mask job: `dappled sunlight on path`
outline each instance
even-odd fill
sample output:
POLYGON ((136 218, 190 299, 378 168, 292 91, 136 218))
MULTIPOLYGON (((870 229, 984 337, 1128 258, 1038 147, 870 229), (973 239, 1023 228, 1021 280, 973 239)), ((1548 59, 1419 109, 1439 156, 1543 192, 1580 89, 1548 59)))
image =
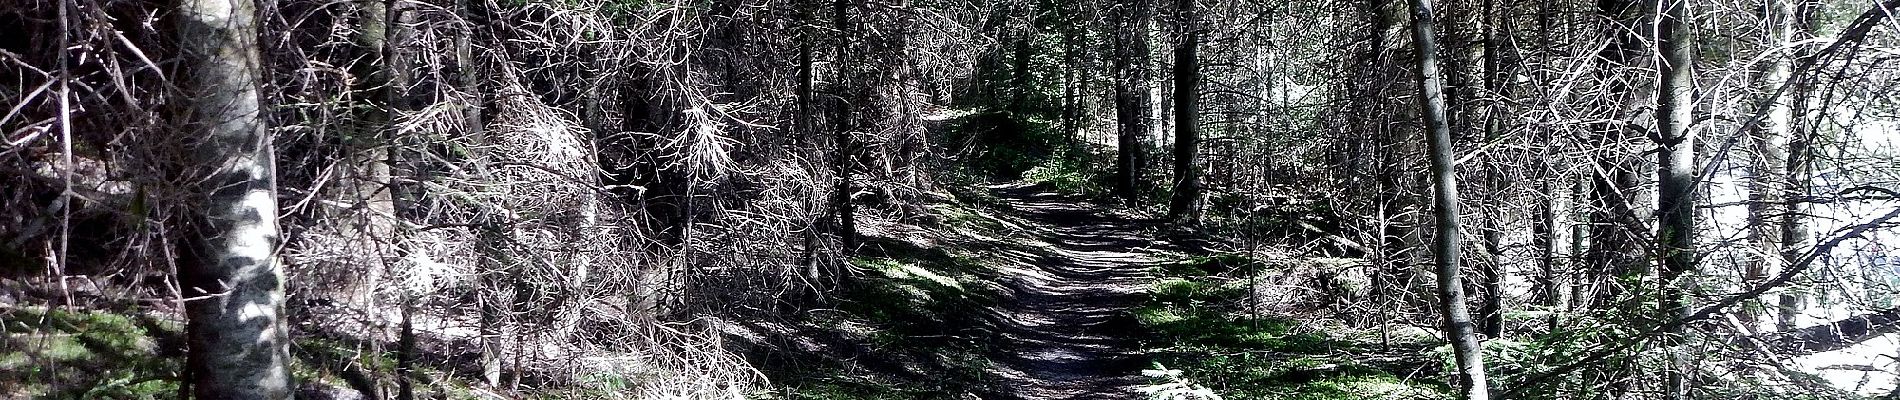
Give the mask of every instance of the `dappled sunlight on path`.
POLYGON ((1165 248, 1145 232, 1154 222, 1128 219, 1103 212, 1101 207, 1076 197, 1046 192, 1037 187, 1015 184, 989 187, 1018 215, 1034 223, 1020 235, 1021 259, 1011 262, 1023 272, 1004 277, 1004 284, 1014 294, 995 312, 1004 341, 996 346, 997 397, 1016 399, 1137 399, 1133 386, 1143 383, 1138 372, 1144 367, 1137 340, 1138 326, 1129 311, 1144 299, 1150 265, 1167 258, 1165 248))

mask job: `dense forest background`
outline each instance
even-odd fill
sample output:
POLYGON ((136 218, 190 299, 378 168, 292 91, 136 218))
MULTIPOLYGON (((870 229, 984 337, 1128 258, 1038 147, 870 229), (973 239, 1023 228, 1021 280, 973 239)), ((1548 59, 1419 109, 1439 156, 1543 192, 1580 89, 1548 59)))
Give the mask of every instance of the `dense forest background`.
POLYGON ((1821 399, 1900 398, 1900 290, 1900 95, 1900 0, 1311 1, 869 0, 12 0, 0 12, 0 398, 1362 398, 1821 399), (1070 363, 1041 360, 1025 349, 1082 348, 1100 344, 1070 363), (1053 265, 1080 272, 1049 279, 1032 272, 1053 265), (1043 327, 1088 320, 1086 334, 1043 327))

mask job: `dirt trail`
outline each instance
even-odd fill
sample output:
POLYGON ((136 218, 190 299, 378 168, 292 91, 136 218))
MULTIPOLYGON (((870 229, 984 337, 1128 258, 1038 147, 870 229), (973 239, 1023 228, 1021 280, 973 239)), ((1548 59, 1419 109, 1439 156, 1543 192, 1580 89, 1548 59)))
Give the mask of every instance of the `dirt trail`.
POLYGON ((995 388, 1000 391, 984 398, 1031 399, 1139 399, 1132 387, 1141 383, 1140 370, 1145 366, 1138 351, 1136 322, 1128 311, 1143 301, 1149 280, 1149 265, 1168 258, 1146 229, 1154 223, 1105 214, 1099 206, 1074 197, 1050 193, 1033 186, 1010 185, 990 189, 1020 216, 1035 223, 1021 234, 1021 270, 1006 275, 1002 282, 1014 292, 1012 298, 1001 304, 996 317, 1003 341, 996 346, 995 388))

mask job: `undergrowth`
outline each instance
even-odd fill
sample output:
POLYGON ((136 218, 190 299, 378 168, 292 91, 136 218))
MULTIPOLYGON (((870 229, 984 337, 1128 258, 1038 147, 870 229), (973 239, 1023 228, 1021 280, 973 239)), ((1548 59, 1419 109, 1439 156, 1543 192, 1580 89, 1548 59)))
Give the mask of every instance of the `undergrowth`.
POLYGON ((1273 316, 1251 315, 1244 308, 1250 291, 1245 279, 1236 279, 1262 264, 1236 256, 1222 255, 1196 258, 1158 266, 1158 279, 1153 285, 1150 300, 1133 312, 1148 335, 1143 344, 1160 370, 1177 370, 1181 380, 1204 386, 1225 399, 1316 400, 1398 399, 1446 399, 1448 389, 1442 383, 1403 378, 1409 374, 1367 361, 1375 358, 1377 340, 1363 337, 1340 327, 1321 326, 1273 316))
POLYGON ((1040 116, 1006 111, 985 111, 968 114, 951 121, 946 130, 950 153, 958 154, 962 170, 952 172, 991 181, 1019 180, 1044 185, 1063 192, 1092 195, 1107 195, 1111 177, 1100 166, 1110 165, 1112 160, 1104 159, 1085 144, 1065 136, 1054 123, 1040 116))
POLYGON ((19 308, 0 308, 0 324, 4 324, 5 339, 0 339, 0 398, 114 398, 137 399, 172 398, 177 392, 179 377, 175 374, 182 366, 180 357, 162 356, 155 335, 180 335, 177 325, 141 320, 131 316, 97 311, 48 309, 44 307, 23 307, 19 308))
MULTIPOLYGON (((780 389, 764 399, 959 399, 987 391, 990 347, 995 334, 983 316, 997 303, 998 289, 992 281, 995 271, 967 249, 951 243, 921 244, 895 237, 867 236, 867 252, 849 260, 850 278, 828 302, 829 308, 812 309, 795 322, 797 334, 775 339, 775 351, 755 352, 755 361, 780 389), (813 345, 798 346, 801 339, 813 345)), ((948 232, 994 232, 1005 227, 981 211, 960 203, 946 202, 931 206, 942 226, 918 228, 948 232)))
POLYGON ((1081 149, 1070 149, 1048 158, 1041 163, 1025 171, 1022 175, 1024 181, 1047 186, 1061 192, 1089 195, 1104 195, 1109 192, 1104 181, 1106 175, 1090 169, 1092 162, 1090 154, 1081 149))
MULTIPOLYGON (((0 399, 177 399, 183 366, 183 327, 180 323, 149 315, 100 310, 0 306, 0 326, 6 335, 0 339, 0 399)), ((292 373, 301 397, 313 393, 330 393, 317 398, 348 392, 393 391, 393 387, 377 387, 379 381, 387 382, 396 369, 395 356, 385 352, 369 352, 345 341, 300 335, 292 345, 292 373)), ((484 399, 469 389, 471 384, 451 372, 419 365, 415 373, 418 395, 442 399, 484 399)))

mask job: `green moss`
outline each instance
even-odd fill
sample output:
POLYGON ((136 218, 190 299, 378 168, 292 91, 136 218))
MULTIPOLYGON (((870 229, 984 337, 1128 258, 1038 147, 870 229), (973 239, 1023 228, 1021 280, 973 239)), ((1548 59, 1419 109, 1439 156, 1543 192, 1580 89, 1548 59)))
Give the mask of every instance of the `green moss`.
POLYGON ((1163 277, 1194 278, 1199 278, 1232 273, 1244 273, 1253 268, 1262 268, 1265 263, 1248 257, 1244 254, 1230 253, 1214 253, 1216 254, 1192 256, 1175 262, 1158 264, 1159 271, 1163 277))
MULTIPOLYGON (((861 257, 852 259, 851 264, 870 273, 862 275, 862 280, 843 293, 839 308, 848 315, 864 318, 878 331, 897 335, 937 335, 953 326, 968 323, 976 316, 979 309, 990 301, 986 293, 977 293, 981 279, 968 272, 974 268, 981 268, 974 259, 941 255, 931 258, 907 259, 861 257)), ((892 344, 907 342, 893 338, 892 344)))
POLYGON ((1061 192, 1087 194, 1104 194, 1108 183, 1103 180, 1109 176, 1090 168, 1089 155, 1081 150, 1062 152, 1044 159, 1038 164, 1023 172, 1022 177, 1024 181, 1045 185, 1061 192))
POLYGON ((1218 255, 1188 259, 1158 267, 1164 275, 1153 284, 1150 300, 1134 311, 1134 317, 1150 335, 1144 344, 1155 355, 1155 362, 1179 369, 1185 381, 1209 387, 1227 398, 1307 400, 1331 399, 1444 398, 1447 389, 1437 382, 1400 380, 1387 372, 1362 363, 1360 355, 1370 351, 1354 337, 1304 327, 1296 320, 1251 316, 1238 310, 1249 292, 1241 281, 1223 277, 1236 271, 1262 264, 1238 256, 1218 255))
POLYGON ((1056 155, 1062 140, 1046 120, 1006 111, 989 111, 972 114, 950 121, 950 134, 945 143, 966 143, 975 151, 963 164, 972 173, 993 179, 1018 179, 1027 171, 1056 155))
POLYGON ((944 393, 961 393, 980 383, 987 366, 987 344, 967 328, 979 325, 980 311, 994 300, 976 272, 986 267, 972 258, 934 249, 899 251, 884 257, 858 257, 848 261, 859 273, 838 293, 834 305, 837 312, 813 313, 806 327, 829 331, 815 336, 834 336, 853 342, 852 347, 864 352, 850 357, 887 362, 905 359, 906 368, 922 368, 924 376, 904 377, 869 373, 851 362, 840 362, 834 354, 819 355, 820 363, 799 365, 794 369, 764 368, 781 391, 761 398, 782 399, 919 399, 952 398, 944 393))
POLYGON ((1285 388, 1287 392, 1271 393, 1264 393, 1263 399, 1309 400, 1367 400, 1400 398, 1407 399, 1428 399, 1449 398, 1440 389, 1432 387, 1422 387, 1383 373, 1353 374, 1331 377, 1297 386, 1285 388))
POLYGON ((785 399, 810 400, 880 399, 895 398, 905 398, 905 391, 893 385, 868 382, 856 382, 839 381, 835 382, 815 382, 800 386, 789 388, 790 396, 785 399))
MULTIPOLYGON (((158 356, 154 341, 147 330, 129 316, 97 311, 70 311, 37 307, 0 310, 0 321, 4 321, 5 339, 0 342, 0 386, 19 389, 14 394, 29 397, 72 398, 118 398, 139 399, 168 397, 176 391, 179 359, 158 356)), ((177 335, 176 331, 163 331, 158 334, 177 335)), ((166 324, 152 324, 163 330, 166 324)))

